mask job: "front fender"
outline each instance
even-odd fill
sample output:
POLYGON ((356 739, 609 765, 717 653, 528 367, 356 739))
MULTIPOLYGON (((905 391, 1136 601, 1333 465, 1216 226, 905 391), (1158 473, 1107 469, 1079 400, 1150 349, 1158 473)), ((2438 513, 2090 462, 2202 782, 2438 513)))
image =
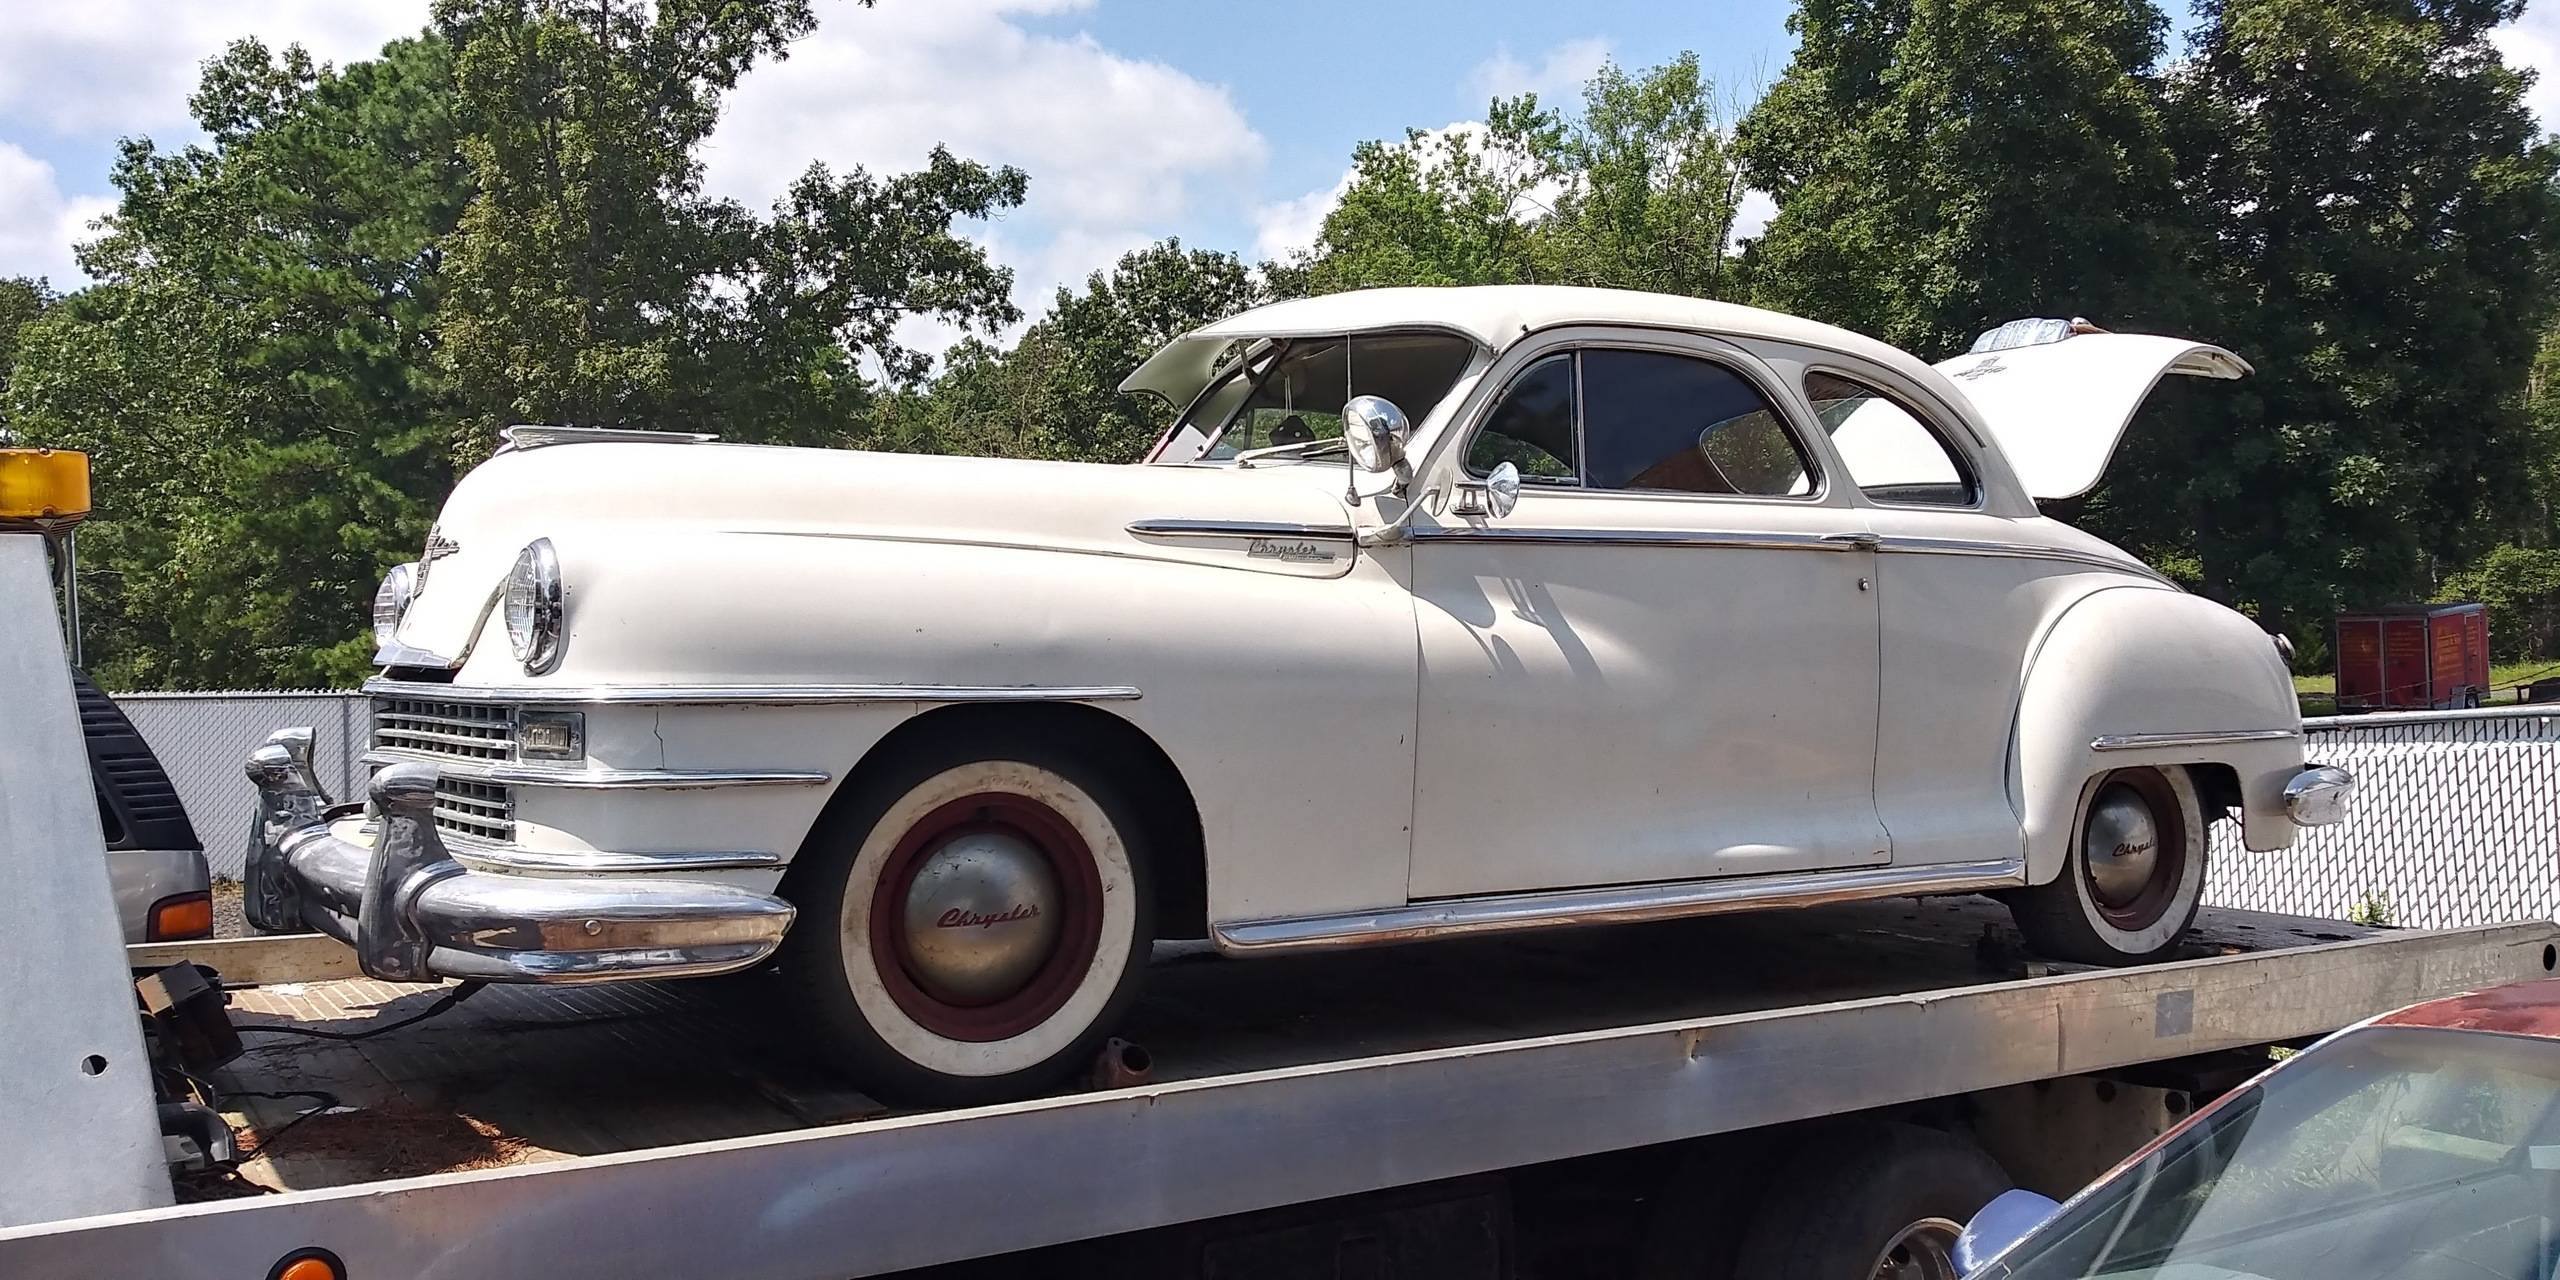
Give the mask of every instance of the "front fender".
POLYGON ((2145 586, 2128 585, 2094 592, 2077 600, 2054 621, 2034 651, 2023 688, 2011 769, 2014 800, 2023 816, 2031 883, 2047 883, 2064 868, 2082 802, 2093 781, 2110 770, 2139 765, 2214 764, 2230 766, 2238 779, 2247 847, 2263 851, 2290 845, 2295 829, 2285 812, 2282 789, 2302 765, 2301 719, 2287 668, 2268 636, 2246 617, 2201 597, 2145 586))

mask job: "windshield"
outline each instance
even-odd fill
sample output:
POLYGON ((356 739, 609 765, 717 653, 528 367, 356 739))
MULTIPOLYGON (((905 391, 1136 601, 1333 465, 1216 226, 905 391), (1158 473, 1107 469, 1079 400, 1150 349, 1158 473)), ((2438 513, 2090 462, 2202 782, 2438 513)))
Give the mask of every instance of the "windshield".
POLYGON ((1984 1280, 2550 1280, 2560 1262, 2560 1118, 2560 1042, 2476 1032, 2378 1026, 2350 1033, 2265 1079, 2084 1197, 1981 1274, 1984 1280))
POLYGON ((1475 352, 1471 340, 1447 333, 1379 333, 1334 337, 1264 340, 1243 343, 1150 460, 1164 462, 1225 461, 1250 450, 1340 438, 1342 408, 1351 397, 1374 394, 1393 402, 1418 424, 1445 396, 1475 352))

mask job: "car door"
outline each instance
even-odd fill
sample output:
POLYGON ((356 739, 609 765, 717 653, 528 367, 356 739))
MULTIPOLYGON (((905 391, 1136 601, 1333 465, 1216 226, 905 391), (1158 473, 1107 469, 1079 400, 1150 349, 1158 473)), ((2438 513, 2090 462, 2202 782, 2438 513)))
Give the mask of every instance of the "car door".
POLYGON ((1879 650, 1870 535, 1829 473, 1808 413, 1757 360, 1729 344, 1684 335, 1594 331, 1523 343, 1493 372, 1427 465, 1446 488, 1511 461, 1525 476, 1518 504, 1507 516, 1418 518, 1411 555, 1421 653, 1411 894, 1416 899, 1874 865, 1889 857, 1872 798, 1879 650))

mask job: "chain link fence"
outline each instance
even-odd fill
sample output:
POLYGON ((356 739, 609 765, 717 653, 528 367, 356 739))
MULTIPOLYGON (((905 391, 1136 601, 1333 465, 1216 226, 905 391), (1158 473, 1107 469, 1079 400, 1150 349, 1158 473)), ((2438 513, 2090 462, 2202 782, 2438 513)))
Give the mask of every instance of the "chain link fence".
POLYGON ((2208 874, 2207 900, 2220 905, 2325 918, 2358 918, 2405 927, 2437 928, 2560 915, 2560 705, 2322 718, 2306 721, 2308 758, 2349 770, 2359 781, 2344 819, 2336 826, 2306 830, 2289 850, 2255 854, 2242 849, 2234 823, 2217 823, 2208 874))
POLYGON ((247 755, 277 728, 306 725, 314 729, 314 765, 321 781, 335 799, 361 798, 364 775, 357 759, 370 743, 370 700, 354 692, 306 691, 245 691, 212 693, 134 693, 115 695, 114 700, 147 742, 169 776, 203 844, 211 872, 216 878, 237 879, 242 873, 255 804, 243 768, 247 755))
MULTIPOLYGON (((2216 824, 2207 894, 2218 905, 2327 918, 2363 917, 2406 927, 2446 927, 2560 914, 2560 707, 2516 708, 2338 717, 2308 721, 2310 759, 2350 770, 2360 780, 2343 823, 2305 832, 2292 848, 2270 854, 2244 851, 2233 823, 2216 824)), ((235 878, 240 874, 254 806, 241 769, 245 756, 275 728, 307 724, 315 729, 315 765, 336 799, 360 797, 364 774, 357 760, 370 737, 369 702, 356 692, 127 693, 116 698, 165 766, 204 843, 214 875, 235 878)))

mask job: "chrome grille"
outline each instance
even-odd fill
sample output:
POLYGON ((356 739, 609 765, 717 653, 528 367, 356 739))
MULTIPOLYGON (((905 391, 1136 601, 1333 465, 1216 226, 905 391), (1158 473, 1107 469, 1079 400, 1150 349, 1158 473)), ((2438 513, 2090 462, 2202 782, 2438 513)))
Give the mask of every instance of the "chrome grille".
POLYGON ((377 748, 396 749, 459 759, 501 761, 514 759, 516 710, 510 706, 410 698, 379 698, 374 701, 374 743, 377 748))
MULTIPOLYGON (((395 750, 417 756, 465 761, 509 761, 515 758, 515 707, 435 699, 393 697, 374 699, 374 746, 379 750, 395 750)), ((440 775, 435 794, 434 823, 441 830, 485 841, 511 842, 514 834, 511 788, 503 784, 440 775)))
POLYGON ((493 842, 509 842, 513 838, 512 797, 510 788, 501 784, 445 777, 439 779, 435 792, 434 823, 439 829, 493 842))

